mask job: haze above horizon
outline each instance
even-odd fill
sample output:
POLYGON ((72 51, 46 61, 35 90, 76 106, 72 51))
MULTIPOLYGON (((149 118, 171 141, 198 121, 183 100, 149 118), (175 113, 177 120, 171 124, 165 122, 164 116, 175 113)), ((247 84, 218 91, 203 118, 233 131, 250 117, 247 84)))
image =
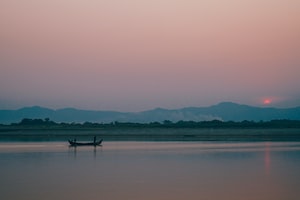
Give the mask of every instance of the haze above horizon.
POLYGON ((41 1, 1 0, 0 8, 0 109, 14 109, 22 107, 37 105, 54 109, 68 107, 91 110, 141 111, 161 107, 169 109, 210 106, 224 101, 228 101, 255 106, 282 107, 293 107, 300 106, 300 1, 260 0, 230 0, 226 1, 216 0, 193 1, 165 0, 156 1, 142 0, 114 0, 92 1, 49 0, 41 1))

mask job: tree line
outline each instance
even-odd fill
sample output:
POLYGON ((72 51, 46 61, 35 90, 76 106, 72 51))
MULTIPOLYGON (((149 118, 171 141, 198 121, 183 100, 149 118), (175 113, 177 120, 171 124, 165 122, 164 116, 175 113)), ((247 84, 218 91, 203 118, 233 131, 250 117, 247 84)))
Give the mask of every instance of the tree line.
POLYGON ((105 123, 85 122, 81 123, 73 122, 69 123, 61 122, 60 123, 52 121, 48 118, 42 119, 33 119, 25 118, 18 123, 12 123, 9 125, 0 125, 5 127, 28 128, 58 128, 300 128, 300 120, 289 120, 283 119, 267 121, 250 121, 246 120, 242 121, 222 121, 218 120, 206 121, 181 121, 173 122, 169 120, 165 120, 161 122, 140 123, 130 122, 120 122, 116 121, 109 123, 105 123))

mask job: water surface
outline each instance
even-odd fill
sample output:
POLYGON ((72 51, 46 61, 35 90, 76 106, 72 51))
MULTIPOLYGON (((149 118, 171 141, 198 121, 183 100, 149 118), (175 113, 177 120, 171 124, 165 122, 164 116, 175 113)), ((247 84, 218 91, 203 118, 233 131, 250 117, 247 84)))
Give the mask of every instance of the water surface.
POLYGON ((64 142, 16 142, 14 143, 0 143, 0 161, 1 165, 0 178, 0 199, 28 199, 32 200, 39 199, 49 200, 56 199, 123 199, 151 200, 155 199, 168 200, 180 200, 185 199, 194 200, 214 200, 218 199, 239 200, 264 200, 268 199, 277 200, 287 199, 292 200, 298 200, 300 196, 299 186, 300 182, 300 142, 259 142, 247 143, 239 142, 235 143, 229 142, 104 142, 102 147, 70 147, 64 142))

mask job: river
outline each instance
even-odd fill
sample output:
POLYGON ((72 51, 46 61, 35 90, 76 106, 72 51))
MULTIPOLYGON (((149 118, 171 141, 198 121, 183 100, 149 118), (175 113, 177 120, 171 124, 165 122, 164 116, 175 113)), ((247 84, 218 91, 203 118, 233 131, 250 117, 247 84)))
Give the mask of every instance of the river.
POLYGON ((153 142, 130 142, 114 141, 104 142, 102 147, 69 147, 66 142, 0 142, 0 199, 5 200, 17 199, 40 200, 78 199, 133 200, 180 200, 184 199, 193 200, 215 200, 219 199, 228 200, 280 200, 285 199, 298 200, 300 196, 299 186, 300 182, 300 142, 153 142))

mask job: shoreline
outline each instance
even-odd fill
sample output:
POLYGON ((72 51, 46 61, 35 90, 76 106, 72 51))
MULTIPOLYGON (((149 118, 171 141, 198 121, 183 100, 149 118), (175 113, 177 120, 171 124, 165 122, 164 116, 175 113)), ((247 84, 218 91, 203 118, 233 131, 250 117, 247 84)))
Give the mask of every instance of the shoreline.
POLYGON ((300 141, 300 128, 291 128, 275 129, 267 128, 269 129, 261 128, 232 128, 234 129, 226 128, 205 128, 200 129, 190 128, 120 128, 116 129, 61 129, 57 130, 43 129, 26 130, 28 129, 4 130, 0 130, 0 142, 21 141, 19 142, 46 141, 66 141, 75 138, 78 140, 87 141, 91 141, 94 136, 104 139, 104 141, 235 141, 239 142, 272 141, 300 141))

